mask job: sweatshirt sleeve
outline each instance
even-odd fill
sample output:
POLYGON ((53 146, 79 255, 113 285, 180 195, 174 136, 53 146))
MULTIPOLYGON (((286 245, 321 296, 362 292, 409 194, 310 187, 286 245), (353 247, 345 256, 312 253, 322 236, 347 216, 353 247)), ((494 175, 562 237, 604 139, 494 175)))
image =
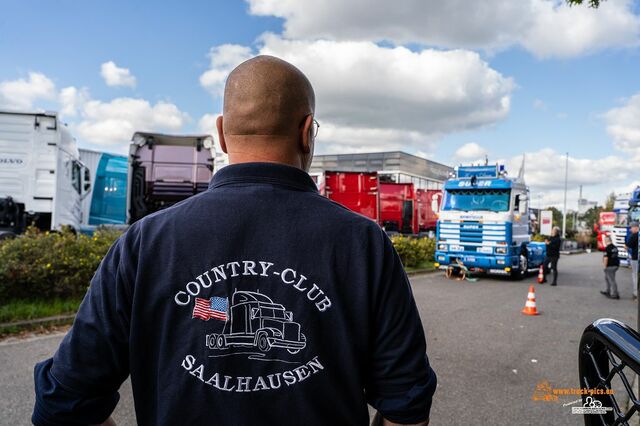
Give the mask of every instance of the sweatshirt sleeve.
POLYGON ((31 421, 37 426, 95 424, 103 423, 112 412, 119 399, 118 389, 129 373, 128 355, 129 329, 134 277, 134 264, 136 257, 132 247, 135 242, 134 231, 132 227, 114 243, 102 261, 92 280, 88 291, 79 309, 72 327, 61 343, 53 357, 37 364, 34 373, 36 401, 31 421))
POLYGON ((381 273, 381 278, 374 291, 371 309, 372 335, 370 345, 372 353, 370 357, 367 382, 365 390, 368 403, 378 410, 387 420, 402 424, 422 422, 428 419, 434 392, 436 388, 436 375, 430 366, 426 351, 426 342, 424 332, 408 279, 398 255, 388 237, 383 233, 384 246, 381 273))

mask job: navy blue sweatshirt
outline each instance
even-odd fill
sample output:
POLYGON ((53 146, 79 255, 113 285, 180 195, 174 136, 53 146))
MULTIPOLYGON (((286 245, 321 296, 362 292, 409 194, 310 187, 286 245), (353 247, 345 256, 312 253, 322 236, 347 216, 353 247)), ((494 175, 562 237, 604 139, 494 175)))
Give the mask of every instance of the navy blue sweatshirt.
POLYGON ((103 422, 117 405, 119 387, 130 374, 137 418, 140 425, 213 424, 233 425, 264 424, 368 424, 367 402, 392 421, 411 424, 427 419, 437 379, 427 360, 424 332, 406 274, 389 239, 377 224, 319 195, 309 175, 294 167, 267 163, 248 163, 228 166, 215 174, 207 191, 134 223, 114 244, 99 266, 71 329, 52 358, 35 365, 36 402, 32 420, 37 425, 77 425, 103 422))

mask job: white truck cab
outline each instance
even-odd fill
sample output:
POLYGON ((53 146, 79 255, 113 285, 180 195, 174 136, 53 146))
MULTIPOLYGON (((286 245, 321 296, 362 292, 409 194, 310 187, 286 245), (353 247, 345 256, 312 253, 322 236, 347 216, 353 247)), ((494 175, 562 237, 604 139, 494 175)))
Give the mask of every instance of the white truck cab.
POLYGON ((0 238, 16 235, 24 231, 25 227, 33 224, 43 230, 54 230, 66 225, 79 230, 82 217, 81 200, 90 190, 90 176, 89 171, 80 160, 76 141, 67 128, 59 119, 55 112, 24 112, 0 111, 0 238))

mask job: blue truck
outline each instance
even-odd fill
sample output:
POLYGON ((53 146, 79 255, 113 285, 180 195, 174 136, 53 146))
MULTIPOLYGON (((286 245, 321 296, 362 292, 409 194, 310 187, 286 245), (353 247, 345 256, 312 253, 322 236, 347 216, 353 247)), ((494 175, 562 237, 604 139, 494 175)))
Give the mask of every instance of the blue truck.
POLYGON ((640 222, 640 187, 636 187, 631 193, 626 193, 618 195, 615 200, 613 210, 616 214, 616 222, 611 232, 612 242, 618 248, 621 266, 629 266, 629 260, 626 245, 627 239, 630 233, 629 224, 632 222, 640 222))
POLYGON ((127 156, 84 149, 80 149, 80 157, 83 162, 90 165, 91 177, 91 191, 83 200, 82 211, 83 211, 81 228, 83 232, 91 233, 98 225, 124 225, 126 221, 126 208, 128 165, 127 156))
POLYGON ((544 261, 546 253, 546 244, 538 242, 532 242, 529 209, 529 191, 524 181, 522 169, 516 178, 509 177, 504 165, 487 165, 478 166, 458 166, 444 185, 444 195, 437 225, 435 258, 437 268, 446 269, 452 266, 457 267, 461 263, 471 271, 522 278, 530 271, 537 270, 544 261))

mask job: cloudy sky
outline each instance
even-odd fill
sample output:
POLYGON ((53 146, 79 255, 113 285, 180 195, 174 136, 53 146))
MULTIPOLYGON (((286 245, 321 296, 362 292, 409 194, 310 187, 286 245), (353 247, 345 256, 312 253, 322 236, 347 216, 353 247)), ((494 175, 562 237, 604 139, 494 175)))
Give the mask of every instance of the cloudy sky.
POLYGON ((213 133, 213 121, 221 109, 221 92, 227 73, 243 60, 260 53, 275 55, 294 63, 308 75, 317 93, 317 117, 321 124, 317 153, 336 153, 402 150, 451 165, 476 161, 487 156, 516 170, 526 154, 526 175, 535 205, 561 205, 565 152, 569 153, 569 204, 575 204, 581 183, 585 197, 601 202, 610 191, 625 192, 640 182, 640 67, 640 0, 606 0, 599 10, 567 6, 559 0, 489 0, 481 2, 458 0, 321 0, 310 2, 287 0, 85 2, 62 0, 54 2, 24 1, 4 5, 0 21, 0 109, 58 110, 83 147, 124 153, 134 130, 213 133))

